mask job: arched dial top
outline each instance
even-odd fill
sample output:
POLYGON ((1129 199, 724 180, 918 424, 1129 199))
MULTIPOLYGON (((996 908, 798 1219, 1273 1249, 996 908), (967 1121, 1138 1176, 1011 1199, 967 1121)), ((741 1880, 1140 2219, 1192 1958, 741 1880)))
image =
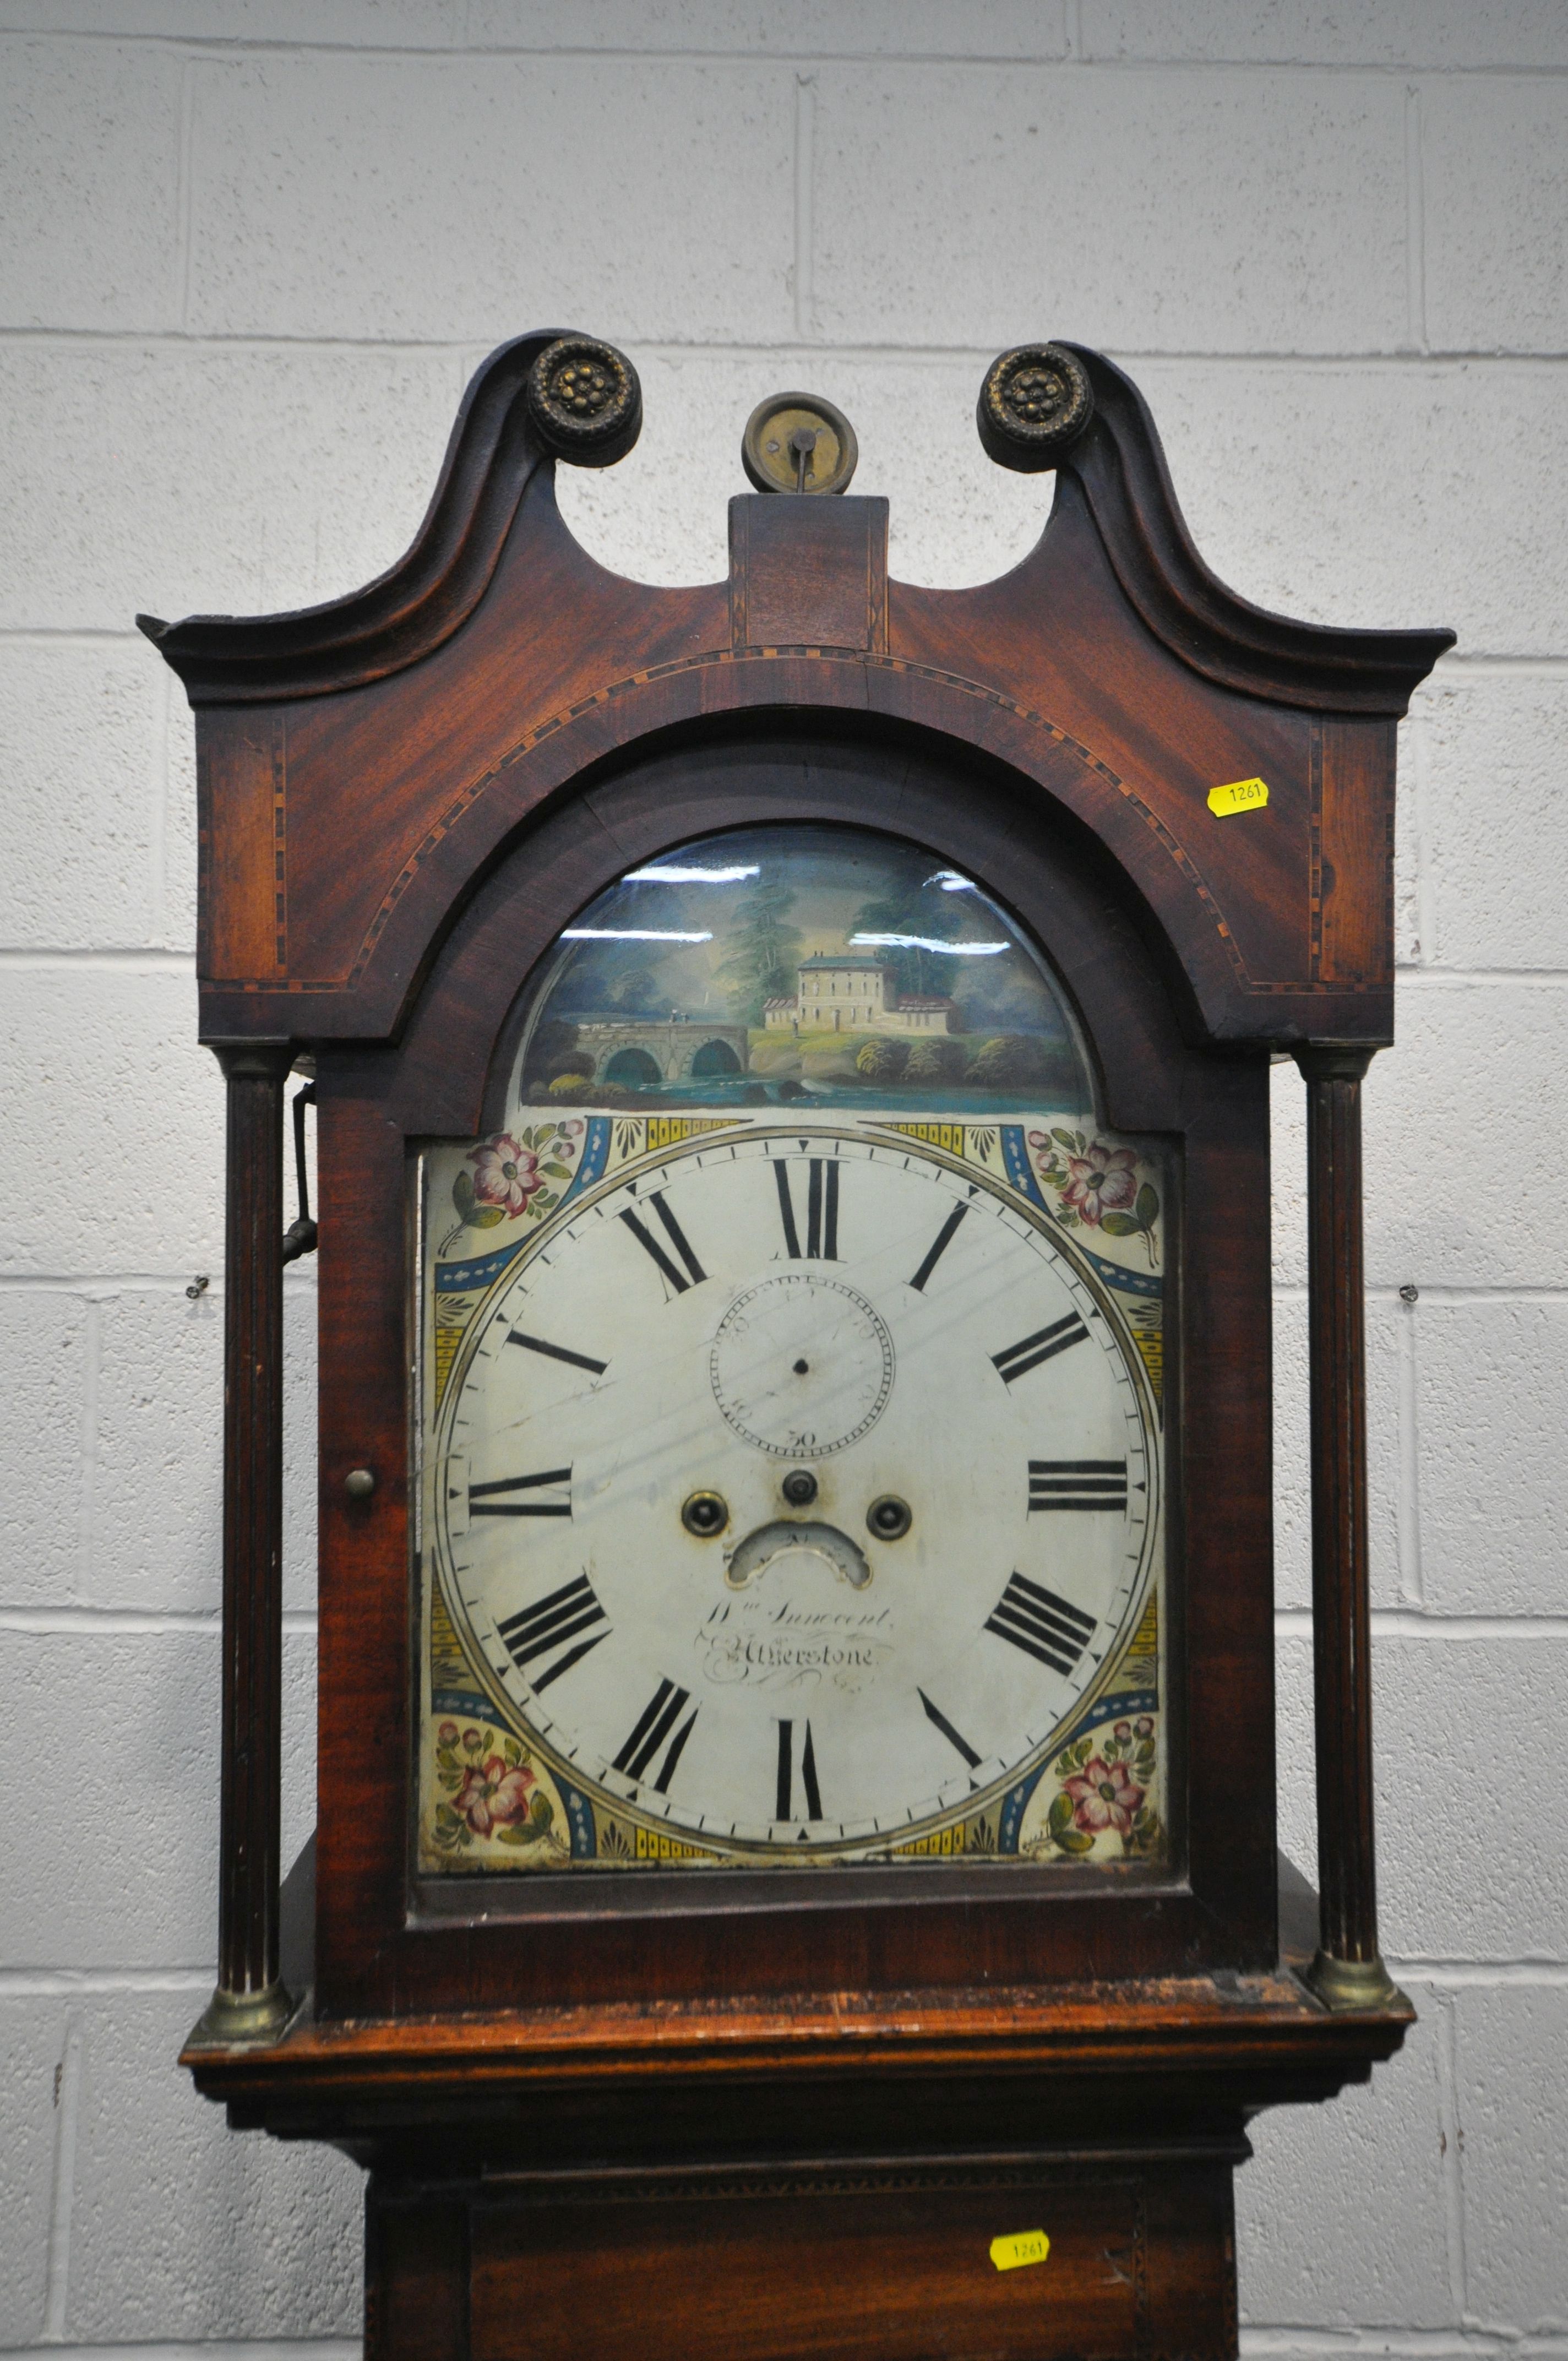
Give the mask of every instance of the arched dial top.
POLYGON ((570 1206, 505 1272, 472 1321, 442 1402, 429 1506, 446 1587, 495 1694, 566 1780, 619 1812, 731 1858, 797 1861, 872 1857, 963 1817, 1023 1776, 1081 1712, 1144 1603, 1157 1556, 1158 1455, 1147 1380, 1113 1300, 1055 1225, 934 1147, 847 1124, 792 1130, 763 1125, 648 1159, 570 1206))

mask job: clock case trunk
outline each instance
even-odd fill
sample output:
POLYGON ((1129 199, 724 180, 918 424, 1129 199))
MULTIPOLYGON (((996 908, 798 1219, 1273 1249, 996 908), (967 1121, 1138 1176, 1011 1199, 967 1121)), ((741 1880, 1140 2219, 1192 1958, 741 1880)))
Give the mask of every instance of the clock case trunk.
POLYGON ((469 388, 425 526, 405 560, 362 593, 293 617, 145 621, 198 713, 201 1024, 229 1077, 224 1838, 219 1992, 184 2054, 235 2124, 333 2141, 368 2166, 367 2349, 382 2356, 511 2352, 525 2316, 532 2352, 861 2354, 1235 2351, 1229 2178, 1257 2106, 1328 2095, 1398 2047, 1411 2014, 1378 1960, 1371 1850, 1359 1152, 1360 1076, 1391 1032, 1394 723, 1450 634, 1327 631, 1262 613, 1223 588, 1192 547, 1136 390, 1100 356, 1071 347, 1094 392, 1093 418, 1058 461, 1050 524, 1030 558, 994 583, 943 593, 888 580, 885 501, 750 497, 732 501, 728 582, 659 591, 607 574, 563 528, 526 380, 550 337, 502 346, 469 388), (1108 1123, 1165 1138, 1176 1158, 1170 1667, 1180 1803, 1172 1870, 1108 1881, 1007 1868, 615 1877, 433 1896, 409 1871, 414 1623, 409 1549, 411 1142, 493 1121, 508 1007, 553 933, 625 865, 710 829, 794 816, 901 832, 981 880, 1043 942, 1091 1041, 1108 1123), (1276 1860, 1271 1618, 1267 1064, 1285 1054, 1302 1065, 1310 1102, 1314 1534, 1321 1902, 1276 1860), (319 1835, 278 1894, 281 1132, 285 1076, 301 1056, 315 1061, 321 1180, 319 1835), (978 2227, 1038 2217, 1060 2235, 1059 2309, 971 2259, 978 2227), (576 2316, 550 2312, 530 2257, 569 2257, 576 2316), (1260 777, 1269 803, 1222 819, 1209 791, 1260 777))

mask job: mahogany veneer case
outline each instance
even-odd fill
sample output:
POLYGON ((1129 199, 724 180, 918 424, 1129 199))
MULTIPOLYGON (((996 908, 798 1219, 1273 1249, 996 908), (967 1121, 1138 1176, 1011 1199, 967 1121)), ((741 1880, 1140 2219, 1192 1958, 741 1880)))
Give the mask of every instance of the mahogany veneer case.
MULTIPOLYGON (((1378 1957, 1372 1846, 1359 1125, 1361 1077, 1391 1029, 1395 724, 1450 633, 1323 630, 1261 612, 1223 588, 1191 544, 1140 395, 1102 356, 1052 344, 1002 357, 981 390, 981 436, 1001 464, 1056 472, 1048 525, 1026 560, 990 584, 939 592, 888 578, 886 500, 812 490, 793 442, 798 490, 731 499, 729 580, 671 590, 618 578, 578 546, 555 508, 555 464, 610 465, 635 442, 641 401, 630 362, 595 339, 540 333, 497 351, 466 395, 428 517, 407 557, 362 592, 297 615, 142 623, 191 696, 199 748, 201 1025, 228 1088, 223 1857, 219 1986, 183 2059, 235 2125, 334 2144, 367 2168, 366 2352, 377 2361, 553 2361, 561 2356, 1227 2356, 1237 2351, 1231 2182, 1258 2108, 1327 2099, 1398 2048, 1412 2014, 1378 1957), (1161 1139, 1171 1159, 1165 1309, 1167 1812, 1163 1852, 1142 1864, 979 1860, 444 1878, 416 1846, 422 1632, 414 1522, 419 1344, 411 1179, 423 1144, 502 1131, 521 994, 573 918, 631 869, 720 831, 802 825, 887 831, 977 882, 1042 949, 1087 1045, 1101 1125, 1161 1139), (1309 1092, 1318 1896, 1276 1854, 1270 1391, 1268 1065, 1294 1057, 1309 1092), (280 1884, 281 1272, 320 1227, 318 1826, 313 1846, 280 1884), (319 1206, 291 1223, 283 1170, 291 1070, 314 1088, 319 1206), (1046 2258, 998 2268, 992 2241, 1043 2231, 1046 2258)), ((844 446, 848 423, 791 394, 797 413, 844 446)))

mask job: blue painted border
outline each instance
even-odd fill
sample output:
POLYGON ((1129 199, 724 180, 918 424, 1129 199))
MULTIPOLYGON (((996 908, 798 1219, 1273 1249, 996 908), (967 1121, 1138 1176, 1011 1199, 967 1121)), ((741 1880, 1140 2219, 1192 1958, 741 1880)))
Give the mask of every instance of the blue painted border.
POLYGON ((1141 1273, 1111 1262, 1076 1241, 1079 1250, 1106 1285, 1121 1292, 1142 1297, 1163 1298, 1163 1277, 1157 1273, 1141 1273))
POLYGON ((482 1720, 492 1727, 499 1726, 499 1719, 488 1700, 477 1694, 458 1689, 433 1689, 431 1695, 432 1712, 460 1716, 470 1720, 482 1720))
POLYGON ((597 1828, 593 1808, 588 1799, 575 1788, 557 1779, 566 1811, 570 1838, 570 1856, 573 1860, 596 1858, 597 1853, 597 1828))
POLYGON ((562 1208, 601 1178, 607 1165, 610 1144, 612 1118, 604 1116, 587 1117, 587 1134, 576 1172, 561 1200, 562 1208))
POLYGON ((1008 1178, 1013 1186, 1041 1212, 1048 1214, 1050 1211, 1038 1186, 1027 1155, 1023 1126, 1007 1125, 1001 1126, 1001 1144, 1008 1178))

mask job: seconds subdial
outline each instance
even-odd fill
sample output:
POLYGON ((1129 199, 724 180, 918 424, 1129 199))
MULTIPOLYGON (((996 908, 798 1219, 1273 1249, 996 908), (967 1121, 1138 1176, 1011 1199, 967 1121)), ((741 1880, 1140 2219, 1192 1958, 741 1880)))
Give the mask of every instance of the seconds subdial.
POLYGON ((728 1424, 743 1440, 773 1455, 819 1460, 866 1436, 888 1402, 896 1368, 894 1344, 885 1323, 865 1297, 841 1282, 813 1274, 790 1272, 771 1279, 738 1296, 720 1323, 709 1357, 713 1394, 728 1424))

